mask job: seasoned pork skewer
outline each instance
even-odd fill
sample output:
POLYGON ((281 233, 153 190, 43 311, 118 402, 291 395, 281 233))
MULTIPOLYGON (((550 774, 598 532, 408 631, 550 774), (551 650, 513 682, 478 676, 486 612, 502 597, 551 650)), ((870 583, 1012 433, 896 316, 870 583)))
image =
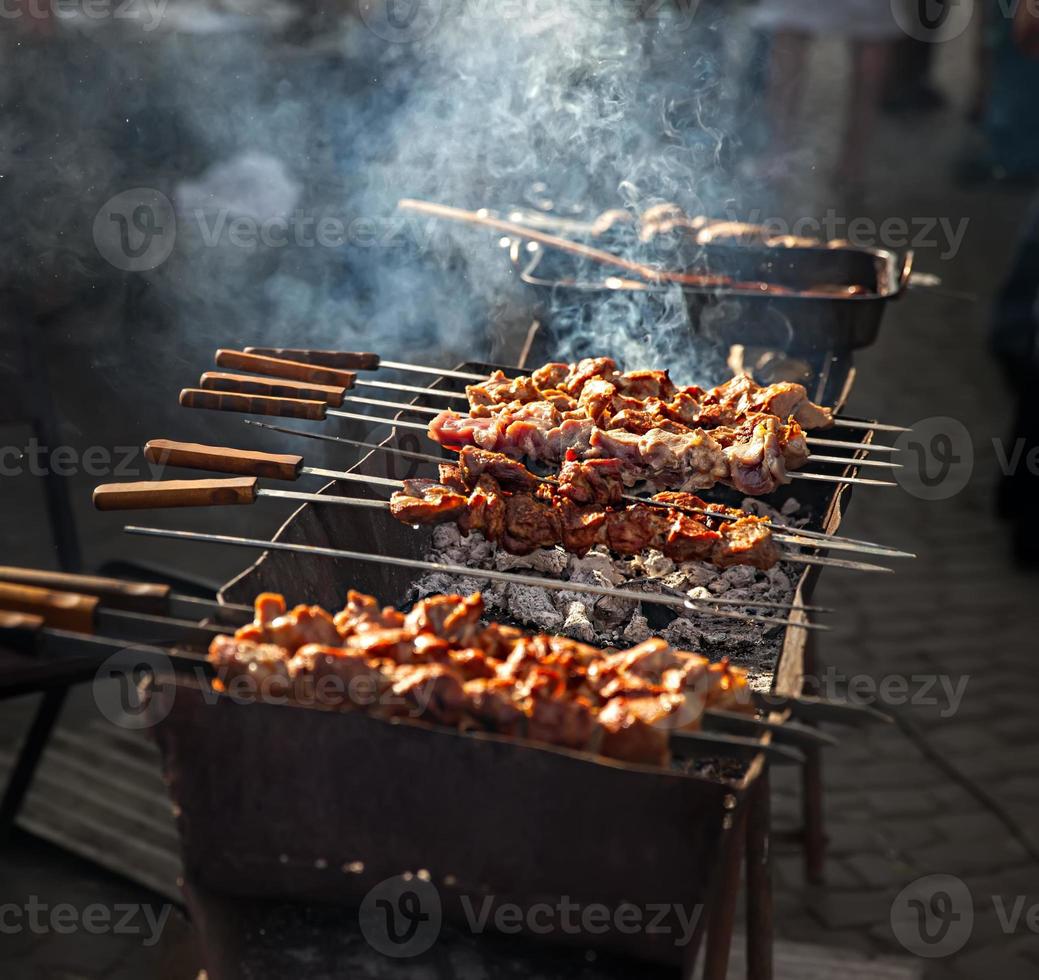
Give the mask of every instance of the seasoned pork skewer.
POLYGON ((350 591, 345 608, 333 616, 316 606, 299 606, 289 612, 282 596, 267 593, 257 597, 254 623, 212 642, 209 654, 219 690, 242 691, 345 710, 362 710, 386 718, 408 718, 466 730, 479 730, 592 753, 630 763, 669 765, 672 733, 700 731, 706 708, 750 715, 754 710, 745 672, 725 661, 713 664, 697 654, 674 650, 659 639, 613 654, 562 637, 530 634, 501 624, 482 625, 482 596, 439 595, 421 601, 406 615, 390 607, 380 607, 373 597, 350 591))
MULTIPOLYGON (((246 353, 306 363, 310 365, 351 370, 375 370, 379 367, 475 382, 481 387, 490 382, 517 380, 508 378, 501 369, 488 376, 477 373, 384 360, 376 354, 293 348, 246 347, 246 353)), ((536 387, 554 388, 573 371, 575 377, 580 375, 578 363, 574 364, 549 363, 532 373, 520 367, 508 368, 509 371, 520 372, 519 379, 533 378, 536 387)), ((809 422, 814 410, 830 414, 832 425, 880 431, 902 432, 910 430, 904 427, 863 420, 832 416, 832 411, 821 406, 805 407, 803 418, 798 419, 805 428, 812 428, 809 422)), ((789 398, 801 385, 789 390, 784 382, 761 390, 768 392, 760 398, 789 398)), ((422 389, 425 394, 462 399, 466 397, 460 394, 437 389, 422 389)), ((741 380, 739 376, 710 391, 722 393, 730 398, 738 393, 734 390, 728 390, 727 386, 741 380)), ((608 361, 616 371, 616 364, 610 358, 584 359, 593 362, 608 361)), ((657 374, 666 372, 627 372, 625 376, 657 374)), ((807 393, 797 392, 797 403, 807 400, 807 393)), ((773 414, 784 416, 790 412, 772 411, 773 414)))
MULTIPOLYGON (((914 554, 867 541, 858 540, 811 530, 770 523, 770 527, 781 535, 777 540, 787 540, 793 543, 837 550, 858 551, 865 553, 896 557, 913 558, 914 554)), ((354 447, 397 456, 406 459, 438 465, 444 462, 443 457, 404 449, 390 445, 374 443, 321 433, 302 430, 243 418, 244 424, 303 438, 347 445, 354 447)), ((745 516, 743 511, 734 511, 733 516, 699 508, 690 508, 689 513, 710 514, 720 519, 735 519, 739 516, 745 516)), ((649 499, 625 493, 623 499, 628 503, 653 502, 649 499)), ((542 481, 552 483, 552 478, 540 477, 542 481)))

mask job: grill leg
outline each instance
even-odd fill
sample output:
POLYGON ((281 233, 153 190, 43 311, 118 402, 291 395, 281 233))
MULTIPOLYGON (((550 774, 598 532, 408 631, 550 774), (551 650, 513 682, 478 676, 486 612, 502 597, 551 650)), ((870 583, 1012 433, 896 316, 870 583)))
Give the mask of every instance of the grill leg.
POLYGON ((45 691, 11 774, 0 805, 0 843, 6 842, 13 828, 22 803, 30 787, 38 764, 60 712, 68 692, 68 687, 58 687, 45 691))
POLYGON ((730 839, 721 874, 721 881, 708 924, 703 974, 703 980, 725 980, 728 969, 740 882, 740 874, 745 842, 746 814, 749 807, 745 805, 741 809, 730 832, 730 839))
POLYGON ((773 980, 773 925, 772 880, 770 858, 770 793, 768 768, 764 768, 761 775, 748 812, 746 841, 747 879, 746 914, 747 926, 747 980, 773 980))
MULTIPOLYGON (((817 746, 804 749, 805 761, 801 774, 802 794, 802 836, 804 844, 804 868, 806 881, 810 884, 823 884, 825 876, 825 855, 826 839, 824 823, 823 798, 822 755, 817 746)), ((817 657, 814 637, 809 637, 806 645, 804 662, 805 682, 804 687, 809 688, 808 693, 814 693, 811 688, 817 675, 817 657)))

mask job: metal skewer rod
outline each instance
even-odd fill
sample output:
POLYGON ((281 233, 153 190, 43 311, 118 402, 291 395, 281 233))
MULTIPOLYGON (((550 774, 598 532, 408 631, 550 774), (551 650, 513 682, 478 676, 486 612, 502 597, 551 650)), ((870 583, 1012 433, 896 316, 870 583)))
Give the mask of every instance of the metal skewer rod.
POLYGON ((519 584, 559 591, 582 592, 600 596, 662 605, 712 616, 765 623, 769 625, 827 631, 828 627, 818 624, 757 616, 703 607, 703 600, 681 599, 670 595, 642 593, 578 582, 550 579, 537 576, 362 552, 318 546, 205 533, 127 525, 124 530, 131 534, 182 540, 188 540, 265 550, 283 551, 345 560, 385 564, 412 569, 420 569, 473 578, 482 578, 507 584, 519 584))
MULTIPOLYGON (((803 471, 794 471, 787 474, 792 480, 803 479, 842 484, 864 485, 871 486, 894 487, 896 483, 859 477, 845 477, 826 474, 807 473, 803 471)), ((334 410, 328 410, 327 414, 343 418, 394 427, 400 427, 420 431, 428 436, 427 426, 422 424, 393 419, 388 419, 360 413, 351 413, 334 410)))
MULTIPOLYGON (((452 460, 446 457, 403 449, 393 446, 379 444, 247 419, 242 419, 245 424, 304 438, 343 444, 438 465, 452 460)), ((916 558, 915 554, 867 541, 769 522, 767 526, 793 538, 824 542, 815 547, 854 551, 889 557, 916 558)), ((718 513, 701 508, 677 507, 681 511, 733 521, 738 520, 736 516, 718 513)), ((632 503, 653 503, 649 499, 627 494, 622 498, 632 503)))
MULTIPOLYGON (((438 408, 356 396, 344 396, 343 401, 379 407, 383 407, 415 414, 435 416, 440 415, 443 410, 438 408)), ((857 460, 846 458, 812 455, 811 458, 821 462, 829 462, 878 467, 890 469, 902 468, 902 464, 885 461, 857 460)), ((829 439, 830 444, 842 448, 857 450, 868 448, 870 444, 849 443, 829 439)), ((813 443, 813 438, 807 437, 807 443, 813 443)), ((329 410, 328 414, 337 414, 333 411, 329 410)), ((711 430, 705 430, 709 434, 711 430)))
POLYGON ((435 396, 464 401, 468 404, 468 396, 464 393, 435 388, 377 381, 359 380, 355 382, 355 388, 374 388, 388 390, 393 390, 429 396, 435 396))

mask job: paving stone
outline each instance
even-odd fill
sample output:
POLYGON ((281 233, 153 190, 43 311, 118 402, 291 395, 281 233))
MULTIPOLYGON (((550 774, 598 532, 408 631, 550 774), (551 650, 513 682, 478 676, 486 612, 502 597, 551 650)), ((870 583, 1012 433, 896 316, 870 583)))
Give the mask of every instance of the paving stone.
POLYGON ((964 976, 979 978, 991 977, 1000 980, 1036 980, 1035 965, 1024 958, 997 947, 991 947, 953 958, 955 969, 962 972, 964 976))
POLYGON ((874 891, 836 892, 826 891, 809 897, 809 907, 829 929, 844 929, 857 927, 868 929, 882 921, 890 914, 890 897, 884 892, 874 891))
POLYGON ((927 791, 919 790, 891 789, 879 789, 870 794, 869 801, 869 806, 872 812, 885 816, 900 816, 923 815, 933 812, 935 807, 934 801, 927 791))
POLYGON ((1010 838, 995 838, 983 847, 953 842, 943 842, 918 849, 913 856, 919 867, 927 873, 944 873, 962 875, 992 869, 1012 868, 1029 859, 1021 844, 1010 838))
POLYGON ((847 867, 861 878, 866 885, 872 888, 883 888, 904 883, 914 877, 914 869, 899 859, 889 856, 865 853, 851 856, 845 859, 847 867))
POLYGON ((941 815, 933 818, 931 823, 950 841, 973 840, 979 845, 983 845, 985 841, 1005 832, 1005 825, 988 810, 979 810, 973 813, 958 813, 941 815))

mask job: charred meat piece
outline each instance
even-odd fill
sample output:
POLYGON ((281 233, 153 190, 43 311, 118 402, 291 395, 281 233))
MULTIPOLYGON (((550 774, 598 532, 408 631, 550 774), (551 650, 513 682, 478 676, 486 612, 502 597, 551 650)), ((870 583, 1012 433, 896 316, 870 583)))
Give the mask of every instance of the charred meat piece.
POLYGON ((597 720, 590 704, 583 699, 573 698, 552 697, 542 693, 535 693, 525 699, 527 711, 527 736, 531 739, 573 749, 587 749, 597 728, 597 720))
POLYGON ((551 362, 546 364, 532 373, 532 378, 536 386, 542 390, 550 389, 552 390, 559 389, 560 385, 567 377, 570 371, 570 364, 558 362, 551 362))
POLYGON ((459 453, 458 467, 465 487, 470 490, 474 488, 481 477, 486 474, 491 477, 503 488, 511 492, 534 490, 543 482, 528 470, 523 464, 503 454, 469 446, 463 448, 459 453))
POLYGON ((501 540, 502 546, 512 554, 521 555, 529 554, 541 547, 554 547, 561 539, 562 531, 560 517, 556 509, 528 494, 516 494, 506 497, 505 530, 501 540))
POLYGON ((598 721, 601 731, 599 750, 605 756, 631 763, 666 766, 670 759, 669 742, 670 718, 683 701, 680 695, 666 694, 612 698, 599 712, 598 721))
POLYGON ((463 686, 466 702, 467 712, 480 726, 490 731, 507 735, 520 735, 525 727, 526 716, 521 708, 514 702, 512 686, 500 680, 479 678, 467 681, 463 686))
POLYGON ((408 524, 437 524, 454 520, 464 512, 467 502, 466 496, 431 480, 405 480, 404 489, 393 494, 390 501, 390 512, 396 519, 408 524))
POLYGON ((374 597, 350 589, 347 596, 347 602, 343 610, 335 615, 334 623, 341 636, 345 638, 356 632, 372 629, 394 628, 403 626, 404 616, 391 606, 381 607, 374 597))
POLYGON ((671 380, 668 371, 642 370, 621 373, 614 378, 614 383, 619 391, 625 396, 643 401, 650 398, 656 398, 665 401, 670 400, 677 392, 677 388, 671 380))
POLYGON ((389 660, 399 664, 409 662, 414 658, 416 637, 414 631, 404 628, 369 630, 352 636, 346 642, 347 649, 366 658, 373 658, 389 660))
POLYGON ((661 549, 665 555, 675 561, 682 562, 697 560, 712 560, 721 537, 718 532, 711 530, 703 521, 672 510, 672 521, 668 529, 661 549))
POLYGON ((666 529, 670 521, 668 512, 660 508, 637 504, 622 511, 608 513, 606 521, 606 533, 607 543, 610 549, 620 555, 634 555, 654 545, 666 529))
POLYGON ((291 652, 308 643, 322 643, 337 646, 340 642, 340 634, 331 616, 320 607, 300 605, 262 625, 253 624, 237 631, 235 637, 280 646, 291 652))
POLYGON ((759 495, 771 492, 778 486, 791 481, 786 472, 783 449, 779 439, 780 421, 770 416, 762 416, 753 429, 752 436, 748 442, 737 442, 723 450, 730 463, 730 483, 739 490, 750 495, 759 495))
POLYGON ((566 461, 560 469, 557 479, 557 494, 577 504, 609 507, 621 504, 624 491, 622 475, 623 467, 618 459, 610 459, 579 461, 575 459, 566 461))
POLYGON ((472 637, 478 634, 478 624, 484 608, 482 596, 476 593, 467 597, 456 595, 440 595, 420 600, 405 617, 405 629, 417 633, 428 632, 454 643, 468 645, 472 637))
POLYGON ((460 494, 468 494, 469 490, 464 481, 462 473, 458 464, 445 462, 438 465, 438 475, 440 484, 460 494))
POLYGON ((505 530, 506 500, 500 491, 500 487, 492 477, 486 475, 479 477, 475 487, 469 495, 466 512, 458 519, 458 526, 462 533, 467 534, 473 531, 481 533, 487 540, 497 542, 501 540, 505 530))
POLYGON ((293 697, 300 703, 321 705, 327 707, 367 709, 375 706, 390 684, 386 669, 391 664, 368 658, 361 652, 316 644, 309 644, 299 649, 287 666, 292 676, 293 697))
POLYGON ((566 499, 558 501, 556 509, 559 515, 561 527, 561 545, 570 553, 583 558, 595 544, 605 543, 607 512, 594 505, 580 506, 566 499))
POLYGON ((264 626, 287 612, 287 606, 284 596, 274 593, 260 593, 254 603, 254 623, 264 626))
POLYGON ((392 695, 396 702, 394 714, 446 725, 457 725, 462 719, 466 701, 462 683, 453 671, 443 665, 405 665, 397 668, 393 673, 392 695))
POLYGON ((719 567, 724 568, 736 565, 747 565, 764 570, 772 568, 780 559, 780 553, 765 519, 752 517, 748 517, 734 522, 723 522, 719 529, 719 538, 711 556, 712 561, 719 567))
POLYGON ((505 661, 512 652, 517 643, 521 641, 525 635, 522 630, 515 627, 494 623, 485 628, 480 634, 476 642, 476 646, 485 651, 488 657, 498 661, 505 661))
POLYGON ((477 647, 451 651, 447 661, 462 677, 465 681, 484 680, 496 677, 497 662, 490 659, 484 650, 477 647))
POLYGON ((208 659, 213 665, 223 688, 233 696, 255 698, 285 696, 288 692, 290 684, 286 650, 276 645, 222 635, 214 637, 209 648, 208 659))
POLYGON ((540 400, 541 393, 533 378, 523 376, 513 379, 508 378, 501 370, 494 372, 486 381, 466 387, 466 394, 472 406, 489 405, 517 401, 523 403, 540 400))
POLYGON ((609 380, 617 371, 617 364, 611 358, 586 358, 571 366, 565 379, 558 383, 557 388, 576 397, 580 394, 585 384, 593 378, 605 378, 609 380))

